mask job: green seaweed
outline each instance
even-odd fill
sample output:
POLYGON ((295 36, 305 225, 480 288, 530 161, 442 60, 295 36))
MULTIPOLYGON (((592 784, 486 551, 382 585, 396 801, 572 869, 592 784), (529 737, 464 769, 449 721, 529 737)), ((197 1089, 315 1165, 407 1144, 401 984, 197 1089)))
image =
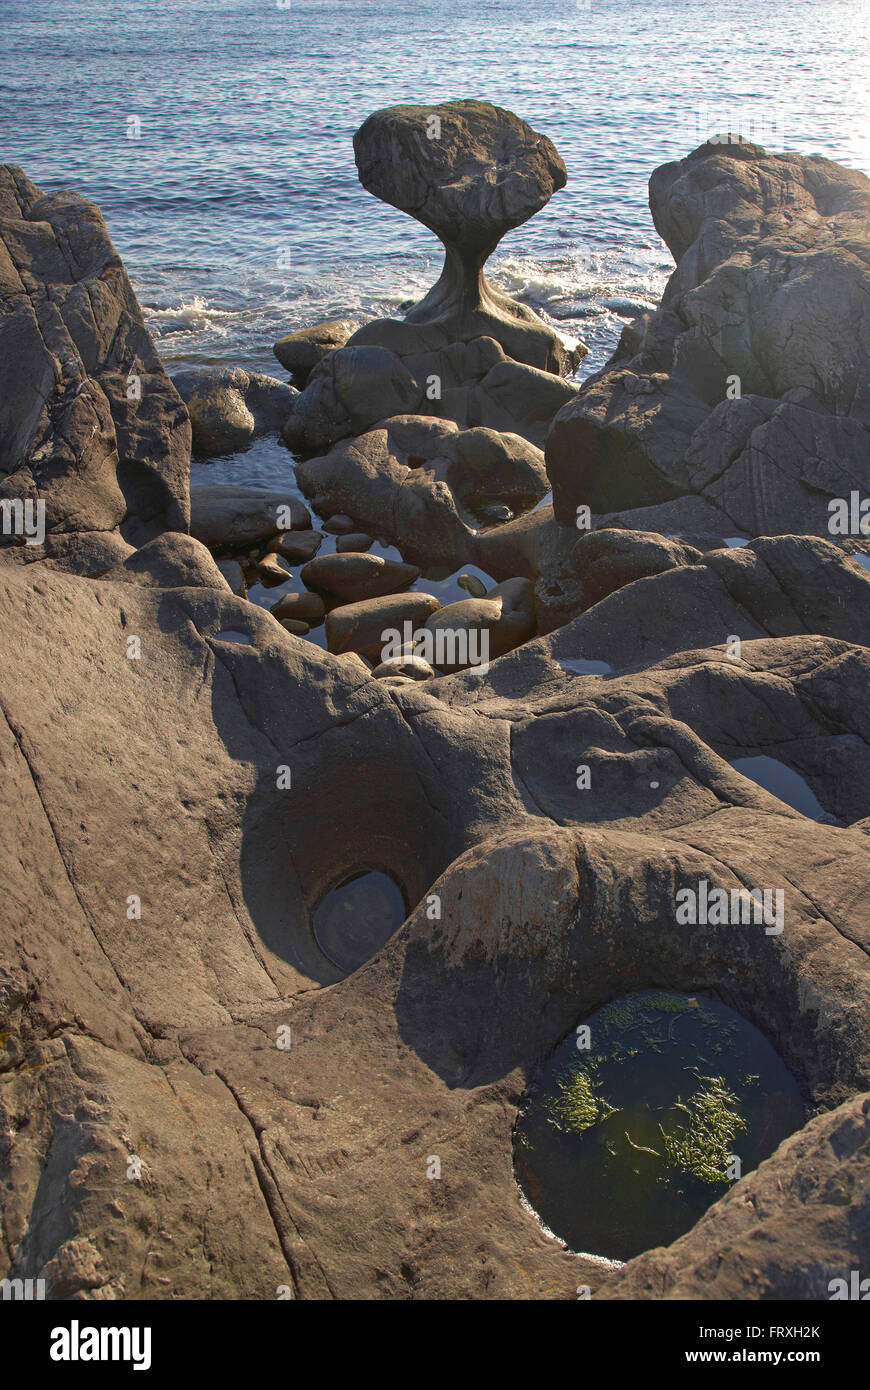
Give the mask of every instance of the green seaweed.
POLYGON ((746 1129, 746 1121, 739 1115, 737 1097, 727 1087, 722 1077, 698 1076, 702 1085, 686 1103, 678 1101, 674 1107, 687 1115, 687 1123, 669 1132, 659 1126, 664 1141, 665 1153, 670 1165, 711 1185, 728 1183, 726 1169, 736 1132, 746 1129))
POLYGON ((588 1059, 563 1072, 556 1080, 557 1093, 547 1102, 548 1122, 563 1132, 572 1132, 579 1135, 616 1112, 616 1108, 598 1093, 601 1083, 595 1075, 596 1059, 588 1059))
POLYGON ((628 1131, 624 1131, 625 1138, 632 1149, 639 1152, 647 1153, 660 1159, 661 1155, 656 1150, 648 1146, 635 1144, 629 1135, 628 1131))

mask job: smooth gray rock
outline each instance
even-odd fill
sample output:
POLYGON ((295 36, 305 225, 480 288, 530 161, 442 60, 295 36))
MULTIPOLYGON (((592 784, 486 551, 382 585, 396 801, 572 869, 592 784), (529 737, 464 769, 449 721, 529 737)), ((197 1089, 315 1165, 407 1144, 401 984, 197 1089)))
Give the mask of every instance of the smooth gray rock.
POLYGON ((284 531, 270 540, 267 549, 281 556, 291 564, 302 564, 314 558, 322 543, 323 537, 320 532, 313 530, 303 530, 299 531, 284 531))
POLYGON ((348 553, 367 552, 374 542, 371 536, 363 532, 351 532, 336 538, 336 553, 341 554, 348 553))
POLYGON ((446 605, 428 619, 426 626, 438 640, 439 633, 455 636, 476 631, 486 636, 484 644, 477 643, 472 652, 471 644, 441 639, 447 654, 446 659, 440 659, 436 648, 434 660, 439 670, 447 673, 463 670, 469 666, 494 660, 533 637, 536 631, 534 587, 527 578, 513 578, 491 589, 482 597, 472 597, 446 605))
POLYGON ((408 588, 420 575, 420 570, 415 566, 386 559, 381 556, 362 553, 336 554, 316 557, 301 569, 301 578, 308 587, 323 590, 335 596, 343 603, 351 603, 388 594, 393 594, 408 588))
POLYGON ((107 571, 102 577, 108 581, 134 583, 157 588, 176 588, 203 587, 225 591, 231 589, 228 581, 217 565, 206 547, 189 534, 165 533, 148 542, 117 566, 107 571))
POLYGON ((281 431, 292 411, 298 392, 295 388, 274 378, 236 368, 187 369, 174 374, 173 382, 187 406, 191 421, 194 450, 200 455, 217 456, 241 450, 258 437, 281 431))
POLYGON ((265 587, 275 587, 284 583, 292 577, 292 572, 286 560, 274 552, 269 552, 257 563, 257 573, 258 579, 265 587))
POLYGON ((297 482, 318 513, 345 509, 358 523, 400 547, 405 558, 422 566, 443 565, 455 568, 471 560, 477 526, 486 524, 479 512, 490 502, 507 502, 512 510, 526 510, 546 493, 547 483, 542 452, 516 434, 501 434, 485 427, 462 431, 451 422, 433 422, 426 417, 404 415, 385 421, 384 426, 334 446, 327 454, 300 462, 296 469, 297 482))
POLYGON ((571 564, 581 581, 584 605, 590 607, 610 593, 635 580, 685 565, 697 564, 702 558, 700 551, 683 543, 649 532, 614 529, 601 529, 583 534, 572 547, 571 564))
POLYGON ((314 370, 283 430, 283 438, 290 448, 310 453, 329 446, 337 440, 360 434, 383 416, 416 411, 423 403, 425 386, 415 379, 397 356, 383 348, 364 345, 350 345, 328 355, 314 370))
POLYGON ((314 368, 328 353, 338 348, 343 347, 358 325, 348 320, 333 319, 290 333, 274 343, 273 352, 278 361, 294 378, 298 384, 303 385, 314 368))
POLYGON ((376 666, 371 673, 373 679, 409 678, 416 681, 431 679, 435 674, 431 665, 422 658, 411 655, 404 655, 399 657, 390 658, 376 666))
POLYGON ((446 474, 446 481, 461 505, 471 511, 479 513, 482 507, 505 503, 512 512, 526 510, 540 500, 549 489, 543 452, 517 435, 484 428, 477 428, 455 433, 444 444, 444 454, 451 462, 446 474))
POLYGON ((317 594, 305 592, 301 593, 291 592, 283 596, 271 609, 272 615, 280 620, 294 619, 316 624, 322 621, 325 613, 325 606, 321 597, 317 594))
POLYGON ((326 635, 329 652, 336 653, 355 651, 379 664, 384 658, 382 654, 386 639, 385 634, 391 630, 402 631, 405 623, 410 623, 415 630, 423 627, 430 615, 440 608, 439 601, 429 594, 407 593, 398 595, 386 595, 339 606, 331 610, 326 616, 326 635))
POLYGON ((207 485, 191 488, 191 533, 211 549, 229 549, 248 546, 279 534, 283 530, 310 530, 310 513, 293 493, 250 486, 233 486, 207 485))
POLYGON ((410 468, 393 444, 389 426, 335 445, 327 454, 300 462, 296 470, 297 482, 314 509, 321 514, 340 509, 352 514, 355 528, 361 526, 394 544, 401 544, 401 553, 411 563, 419 563, 422 569, 434 563, 454 568, 466 562, 473 536, 473 517, 462 517, 446 478, 448 459, 430 459, 425 466, 410 468))

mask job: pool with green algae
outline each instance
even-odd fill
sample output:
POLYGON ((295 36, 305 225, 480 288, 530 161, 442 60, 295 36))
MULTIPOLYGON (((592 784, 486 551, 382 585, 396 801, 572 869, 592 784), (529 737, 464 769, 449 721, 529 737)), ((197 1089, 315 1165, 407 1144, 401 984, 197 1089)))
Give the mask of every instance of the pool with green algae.
POLYGON ((586 1019, 551 1055, 528 1093, 514 1131, 514 1169, 522 1192, 543 1223, 572 1249, 623 1260, 684 1234, 739 1176, 753 1169, 808 1118, 796 1083, 778 1053, 748 1021, 722 1003, 699 996, 649 992, 611 1002, 586 1019))

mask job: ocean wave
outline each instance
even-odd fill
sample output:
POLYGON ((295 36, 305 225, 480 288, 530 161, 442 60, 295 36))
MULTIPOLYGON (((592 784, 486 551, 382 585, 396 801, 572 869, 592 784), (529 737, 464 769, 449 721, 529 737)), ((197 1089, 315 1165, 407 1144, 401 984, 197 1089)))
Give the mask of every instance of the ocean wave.
POLYGON ((604 301, 604 308, 621 317, 634 318, 641 314, 653 311, 657 306, 653 303, 621 296, 613 296, 604 301))
POLYGON ((238 311, 225 310, 209 305, 203 296, 196 295, 189 301, 173 306, 159 307, 143 305, 143 313, 149 326, 154 328, 160 334, 173 331, 195 330, 209 325, 219 327, 223 321, 229 331, 229 324, 240 316, 238 311))
POLYGON ((652 268, 646 259, 636 258, 625 252, 607 253, 598 249, 585 248, 576 255, 541 260, 531 257, 505 257, 492 268, 490 275, 496 285, 558 322, 581 320, 608 314, 633 317, 654 307, 666 279, 664 272, 652 268))

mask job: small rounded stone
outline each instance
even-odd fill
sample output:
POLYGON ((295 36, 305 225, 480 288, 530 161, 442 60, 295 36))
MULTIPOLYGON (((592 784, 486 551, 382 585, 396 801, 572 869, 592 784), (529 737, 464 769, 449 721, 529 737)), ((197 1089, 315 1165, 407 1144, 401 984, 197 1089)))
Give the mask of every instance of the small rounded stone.
POLYGON ((372 678, 380 680, 397 676, 408 677, 415 681, 420 681, 432 678, 436 674, 430 664, 421 658, 411 655, 389 658, 380 664, 372 671, 372 678))

